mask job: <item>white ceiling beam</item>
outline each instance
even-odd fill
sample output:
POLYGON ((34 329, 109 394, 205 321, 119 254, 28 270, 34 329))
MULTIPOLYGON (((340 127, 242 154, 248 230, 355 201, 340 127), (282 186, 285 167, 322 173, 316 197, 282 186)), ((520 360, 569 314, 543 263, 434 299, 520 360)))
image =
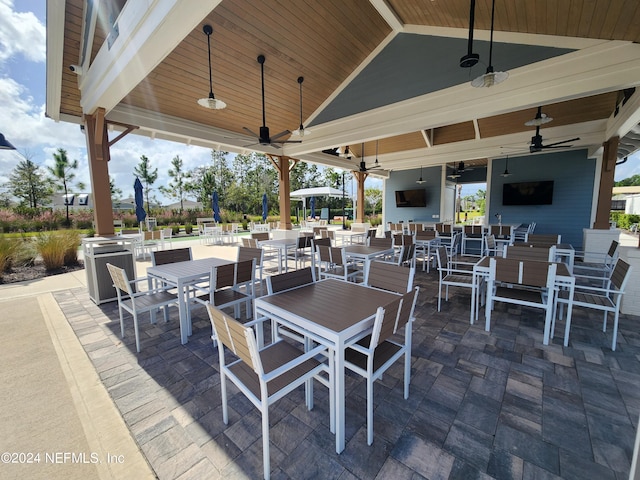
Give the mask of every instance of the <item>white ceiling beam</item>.
POLYGON ((495 87, 478 89, 470 87, 467 83, 433 93, 323 124, 314 126, 314 136, 299 144, 285 146, 286 154, 293 157, 332 146, 353 144, 466 121, 471 117, 482 118, 620 89, 640 84, 640 45, 628 42, 613 41, 511 71, 508 81, 495 87))
POLYGON ((46 63, 47 92, 46 99, 46 115, 56 121, 60 121, 61 92, 63 59, 65 14, 66 0, 48 0, 47 5, 46 20, 47 24, 46 33, 47 50, 46 63))
POLYGON ((404 25, 393 9, 389 6, 385 0, 370 0, 370 2, 386 22, 395 32, 399 32, 404 29, 404 25))
POLYGON ((204 0, 193 2, 186 9, 184 2, 179 0, 137 0, 133 2, 127 2, 118 18, 117 24, 120 32, 110 49, 105 41, 88 70, 84 75, 80 84, 82 94, 81 105, 84 113, 91 114, 99 107, 105 108, 108 113, 164 59, 222 0, 204 0))
POLYGON ((640 123, 640 88, 637 88, 635 92, 625 105, 620 107, 618 115, 614 117, 612 113, 607 125, 606 139, 616 136, 623 137, 634 127, 640 123))

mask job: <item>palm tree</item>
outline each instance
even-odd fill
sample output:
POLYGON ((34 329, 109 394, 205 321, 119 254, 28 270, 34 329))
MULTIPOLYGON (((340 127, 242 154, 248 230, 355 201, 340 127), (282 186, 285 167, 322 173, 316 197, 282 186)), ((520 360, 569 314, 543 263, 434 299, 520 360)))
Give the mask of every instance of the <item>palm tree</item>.
MULTIPOLYGON (((59 191, 64 191, 65 204, 66 208, 66 219, 65 224, 68 228, 70 224, 69 213, 69 203, 66 201, 69 190, 75 177, 75 173, 73 171, 78 168, 78 160, 69 160, 65 149, 60 148, 53 155, 55 162, 54 167, 47 167, 50 174, 51 174, 53 183, 56 184, 56 189, 59 191)), ((80 190, 84 189, 84 185, 80 182, 75 185, 80 190)))

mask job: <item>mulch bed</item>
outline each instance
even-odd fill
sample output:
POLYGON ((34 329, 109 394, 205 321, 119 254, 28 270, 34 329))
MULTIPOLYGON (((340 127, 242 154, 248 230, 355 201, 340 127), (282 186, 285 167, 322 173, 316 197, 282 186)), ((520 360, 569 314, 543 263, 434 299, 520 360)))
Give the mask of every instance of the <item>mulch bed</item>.
POLYGON ((41 262, 37 262, 32 266, 26 266, 14 267, 8 272, 3 272, 0 279, 0 284, 7 284, 25 281, 29 281, 45 277, 84 269, 84 263, 80 260, 78 264, 65 266, 59 269, 47 271, 41 262))

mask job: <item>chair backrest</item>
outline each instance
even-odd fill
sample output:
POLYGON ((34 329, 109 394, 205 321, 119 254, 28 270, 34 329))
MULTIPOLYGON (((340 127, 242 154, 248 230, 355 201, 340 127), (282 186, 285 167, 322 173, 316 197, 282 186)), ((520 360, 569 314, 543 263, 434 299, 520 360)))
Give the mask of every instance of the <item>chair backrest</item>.
POLYGON ((310 245, 309 241, 309 237, 303 236, 301 236, 297 238, 297 249, 303 249, 309 246, 310 245))
POLYGON ((419 287, 417 285, 414 289, 407 292, 403 294, 402 299, 402 303, 398 315, 394 332, 396 332, 404 327, 413 317, 416 303, 419 291, 419 287))
POLYGON ((256 240, 257 241, 262 241, 269 240, 269 232, 252 232, 251 234, 251 238, 256 240))
POLYGON ((141 233, 140 229, 122 229, 120 233, 123 234, 137 234, 141 233))
POLYGON ((629 279, 632 268, 628 263, 621 259, 618 259, 613 270, 611 274, 611 283, 620 293, 624 293, 628 279, 629 279))
POLYGON ((482 225, 464 225, 464 232, 465 236, 470 237, 478 237, 482 236, 484 230, 482 225))
POLYGON ((238 265, 234 262, 232 263, 220 265, 216 267, 212 267, 211 276, 211 283, 210 288, 213 290, 217 290, 223 288, 230 287, 234 286, 235 282, 236 274, 236 265, 238 265))
POLYGON ((402 265, 408 264, 408 266, 414 266, 415 263, 416 245, 412 243, 413 244, 404 245, 401 252, 399 264, 402 265))
POLYGON ((377 231, 378 230, 374 228, 367 230, 367 239, 371 238, 376 236, 377 231))
POLYGON ((344 247, 330 247, 331 263, 335 265, 344 266, 346 265, 346 253, 344 247))
POLYGON ((151 258, 152 266, 154 266, 192 260, 192 254, 191 247, 185 247, 176 249, 153 251, 151 253, 151 258))
POLYGON ((255 278, 255 273, 256 259, 252 258, 242 261, 236 262, 235 284, 244 284, 250 282, 254 282, 255 278))
POLYGON ((314 226, 313 228, 313 232, 314 236, 318 236, 318 237, 322 236, 322 233, 320 232, 327 230, 327 227, 314 226))
POLYGON ((485 248, 487 254, 491 254, 492 251, 495 252, 496 246, 495 236, 492 234, 484 236, 485 248))
POLYGON ((513 231, 512 227, 507 225, 491 225, 490 228, 490 234, 494 235, 494 237, 509 237, 512 235, 513 231))
POLYGON ((561 241, 561 234, 528 234, 525 239, 525 242, 537 246, 549 246, 559 244, 561 241))
POLYGON ((238 248, 237 262, 240 262, 248 260, 255 259, 256 263, 258 267, 262 266, 263 260, 264 251, 260 248, 252 248, 242 246, 238 248))
POLYGON ((317 238, 311 239, 312 246, 314 251, 317 251, 317 246, 331 246, 331 239, 327 237, 323 238, 317 238))
POLYGON ((436 250, 436 255, 438 263, 438 267, 440 271, 441 275, 447 270, 449 270, 449 258, 447 254, 446 247, 444 246, 439 246, 436 250))
POLYGON ((402 297, 399 297, 383 307, 378 307, 371 335, 370 349, 373 349, 395 333, 396 324, 402 301, 402 297))
POLYGON ((301 269, 274 275, 267 277, 267 291, 269 295, 300 286, 310 284, 315 282, 314 270, 310 267, 301 269))
POLYGON ((243 237, 242 236, 242 241, 243 247, 250 248, 258 248, 257 245, 257 240, 253 238, 243 237))
POLYGON ((166 227, 161 230, 162 234, 162 238, 167 239, 168 239, 172 238, 173 232, 173 228, 171 227, 166 227))
MULTIPOLYGON (((209 315, 217 340, 249 366, 255 372, 259 375, 263 374, 263 370, 258 352, 257 343, 252 328, 245 326, 210 304, 206 304, 209 315)), ((219 355, 222 361, 225 355, 219 355)))
POLYGON ((416 240, 431 240, 435 238, 436 234, 435 230, 420 230, 416 232, 416 240))
POLYGON ((415 267, 408 268, 384 262, 373 261, 370 265, 364 283, 369 286, 402 294, 411 290, 413 286, 413 282, 415 274, 415 267))
POLYGON ((553 288, 555 280, 557 265, 553 263, 538 261, 532 261, 504 258, 492 258, 490 261, 490 278, 493 274, 493 280, 506 283, 537 287, 546 287, 553 288))
POLYGON ((613 240, 611 244, 607 253, 608 256, 612 258, 616 258, 619 244, 619 242, 615 240, 613 240))
MULTIPOLYGON (((388 239, 392 238, 392 231, 390 230, 388 230, 384 232, 384 238, 388 238, 388 239)), ((375 237, 371 237, 369 238, 373 238, 375 237)))
POLYGON ((324 245, 320 245, 316 244, 316 250, 318 253, 320 262, 327 263, 329 264, 332 263, 331 246, 324 245))
POLYGON ((127 274, 125 270, 109 263, 106 263, 107 267, 115 287, 119 290, 125 292, 129 295, 133 294, 132 288, 129 282, 127 274))
POLYGON ((514 245, 505 245, 504 248, 503 257, 521 260, 555 261, 555 245, 548 247, 538 246, 536 247, 525 244, 518 244, 514 245))
POLYGON ((452 231, 452 224, 438 223, 435 225, 435 229, 438 233, 450 235, 452 231))
POLYGON ((387 249, 392 248, 393 244, 393 239, 391 238, 385 238, 371 237, 369 240, 369 246, 373 246, 387 248, 387 249))

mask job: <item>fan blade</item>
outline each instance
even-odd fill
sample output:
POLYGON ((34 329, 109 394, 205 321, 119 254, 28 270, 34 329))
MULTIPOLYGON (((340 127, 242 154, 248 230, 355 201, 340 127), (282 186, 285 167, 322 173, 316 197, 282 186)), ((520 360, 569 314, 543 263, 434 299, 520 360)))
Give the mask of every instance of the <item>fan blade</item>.
POLYGON ((580 140, 580 139, 581 138, 577 137, 575 138, 561 141, 542 146, 542 148, 552 148, 558 145, 562 145, 564 146, 558 148, 569 147, 569 145, 563 145, 564 144, 580 140))
POLYGON ((285 136, 286 135, 291 134, 291 131, 289 130, 285 130, 271 137, 271 141, 274 141, 281 137, 285 136))
POLYGON ((247 127, 243 127, 243 131, 244 130, 253 136, 253 137, 260 138, 259 135, 258 135, 248 128, 247 127))

